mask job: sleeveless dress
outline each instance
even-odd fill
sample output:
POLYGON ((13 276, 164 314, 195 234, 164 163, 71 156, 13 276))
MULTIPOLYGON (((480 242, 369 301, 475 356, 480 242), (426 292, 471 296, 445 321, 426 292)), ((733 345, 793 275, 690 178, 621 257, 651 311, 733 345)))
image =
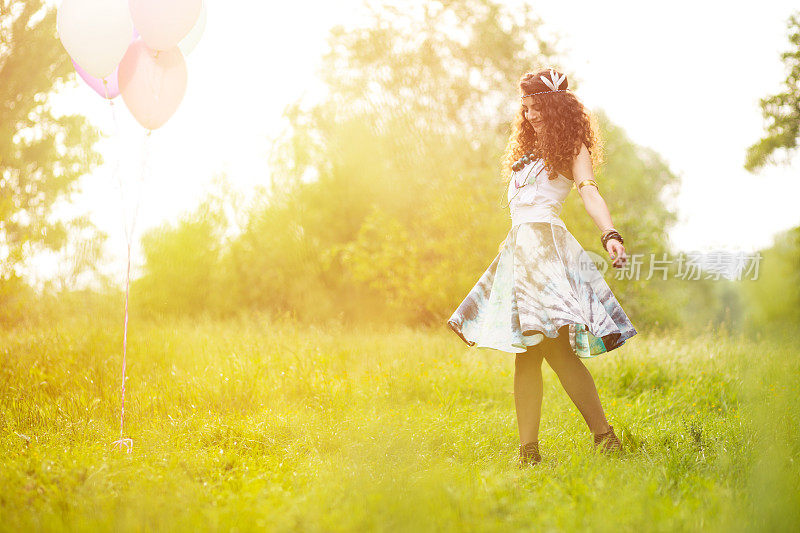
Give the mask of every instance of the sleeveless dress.
POLYGON ((446 323, 467 345, 520 354, 547 337, 556 338, 560 327, 568 325, 571 348, 579 358, 591 358, 619 347, 637 332, 590 256, 567 229, 559 215, 565 199, 573 186, 573 181, 560 174, 551 181, 542 159, 536 159, 512 175, 509 183, 508 198, 512 225, 501 250, 446 323))

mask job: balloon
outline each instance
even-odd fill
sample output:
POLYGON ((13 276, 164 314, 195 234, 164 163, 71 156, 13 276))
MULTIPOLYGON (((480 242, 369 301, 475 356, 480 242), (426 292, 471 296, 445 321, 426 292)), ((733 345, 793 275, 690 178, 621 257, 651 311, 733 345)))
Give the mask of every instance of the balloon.
POLYGON ((182 39, 178 45, 185 58, 194 49, 202 36, 205 28, 207 15, 206 2, 203 2, 201 11, 197 21, 191 31, 182 39))
MULTIPOLYGON (((101 79, 93 76, 84 69, 73 59, 71 60, 76 71, 88 86, 95 90, 100 96, 109 99, 117 97, 120 93, 118 85, 118 64, 111 74, 101 79), (106 82, 106 87, 103 86, 104 79, 106 82)), ((137 30, 133 27, 133 35, 131 42, 139 36, 137 30)))
POLYGON ((130 44, 133 27, 130 11, 125 0, 64 0, 57 12, 57 32, 64 47, 73 60, 83 68, 89 75, 100 79, 109 76, 114 70, 130 44))
POLYGON ((159 128, 174 114, 184 97, 187 81, 187 71, 185 61, 179 48, 175 46, 167 50, 153 51, 148 48, 141 37, 132 42, 119 65, 118 81, 123 100, 132 114, 141 125, 147 129, 152 130, 159 128))
POLYGON ((90 87, 96 91, 100 96, 111 100, 120 94, 118 84, 118 67, 109 75, 104 78, 108 84, 104 87, 103 79, 99 79, 90 75, 79 65, 78 65, 73 58, 72 62, 75 69, 80 76, 86 83, 90 87))
POLYGON ((202 7, 202 0, 129 0, 130 13, 134 23, 148 47, 154 50, 167 50, 177 45, 190 32, 197 21, 202 7))

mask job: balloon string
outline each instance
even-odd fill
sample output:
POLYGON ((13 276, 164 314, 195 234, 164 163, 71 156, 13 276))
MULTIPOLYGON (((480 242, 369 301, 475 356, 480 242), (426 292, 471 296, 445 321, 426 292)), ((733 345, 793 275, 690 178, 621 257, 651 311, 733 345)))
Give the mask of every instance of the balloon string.
POLYGON ((131 238, 128 243, 129 247, 131 243, 139 209, 141 203, 143 184, 145 180, 146 171, 148 170, 147 161, 147 153, 149 141, 152 131, 148 129, 143 142, 143 152, 141 166, 142 170, 140 175, 137 196, 137 200, 134 209, 133 216, 131 222, 131 238))
POLYGON ((127 262, 125 292, 124 319, 123 344, 122 392, 122 403, 120 419, 120 439, 112 443, 118 446, 125 445, 128 453, 130 453, 133 443, 132 439, 124 437, 125 388, 126 375, 127 337, 129 314, 129 297, 130 287, 131 253, 134 232, 139 206, 141 202, 143 184, 147 169, 147 153, 148 143, 152 130, 147 130, 143 144, 141 165, 141 171, 137 196, 130 228, 130 233, 126 234, 127 242, 127 262))
MULTIPOLYGON (((130 240, 125 212, 123 187, 119 172, 121 158, 120 143, 120 128, 116 115, 112 99, 108 95, 107 80, 103 77, 104 98, 108 101, 114 127, 114 135, 118 140, 117 156, 114 169, 111 174, 116 178, 119 188, 122 201, 121 209, 122 207, 123 228, 125 232, 128 245, 128 272, 130 268, 130 240)), ((125 315, 123 339, 122 394, 122 404, 120 424, 120 439, 112 443, 113 446, 118 447, 125 446, 127 453, 131 452, 133 441, 129 438, 124 438, 124 404, 126 357, 127 333, 128 312, 127 307, 128 294, 127 277, 126 279, 126 288, 125 315)))
POLYGON ((133 442, 131 438, 124 438, 124 416, 125 408, 126 354, 127 342, 128 310, 129 290, 131 246, 130 241, 127 244, 127 266, 124 315, 123 350, 122 381, 121 393, 122 395, 122 403, 120 415, 120 439, 111 443, 117 447, 125 446, 127 453, 131 453, 133 442))
POLYGON ((112 119, 114 126, 114 136, 118 139, 117 146, 117 156, 113 175, 117 182, 118 188, 120 195, 121 215, 123 227, 127 242, 131 240, 131 230, 128 226, 128 220, 127 209, 125 201, 124 186, 119 171, 121 160, 122 140, 121 142, 120 127, 116 115, 114 104, 112 99, 108 97, 107 86, 107 80, 103 79, 104 94, 109 103, 112 119))
MULTIPOLYGON (((120 420, 120 438, 111 444, 116 447, 125 446, 127 453, 131 453, 133 442, 132 438, 124 438, 125 392, 127 357, 127 339, 129 316, 130 277, 132 248, 135 226, 139 206, 141 202, 143 184, 147 169, 147 156, 148 140, 153 130, 147 130, 142 149, 141 172, 140 176, 136 203, 134 207, 133 215, 129 227, 125 203, 124 187, 118 171, 122 152, 118 152, 117 162, 114 172, 119 186, 123 218, 123 228, 125 232, 127 253, 125 291, 124 315, 122 351, 123 353, 120 420)), ((120 129, 112 101, 108 97, 106 82, 104 78, 104 92, 111 108, 111 112, 116 134, 118 138, 120 129)))

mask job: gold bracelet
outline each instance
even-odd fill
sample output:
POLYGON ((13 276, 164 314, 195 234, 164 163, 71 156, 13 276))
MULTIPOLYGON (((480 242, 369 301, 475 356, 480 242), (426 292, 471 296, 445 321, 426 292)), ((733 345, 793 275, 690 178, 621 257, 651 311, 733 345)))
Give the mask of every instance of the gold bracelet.
POLYGON ((592 185, 599 190, 599 187, 596 182, 592 179, 587 179, 583 181, 578 185, 578 190, 580 190, 583 186, 588 185, 592 185))

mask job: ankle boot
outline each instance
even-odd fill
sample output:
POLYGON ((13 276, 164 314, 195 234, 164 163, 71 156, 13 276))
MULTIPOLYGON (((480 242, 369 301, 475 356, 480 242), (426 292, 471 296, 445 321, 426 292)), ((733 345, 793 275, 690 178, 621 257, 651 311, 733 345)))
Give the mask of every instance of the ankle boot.
POLYGON ((617 452, 622 451, 622 444, 614 432, 613 426, 609 425, 610 428, 607 432, 599 434, 594 434, 593 443, 595 449, 599 449, 602 453, 611 452, 617 452))
POLYGON ((520 446, 519 460, 518 463, 519 469, 529 465, 535 464, 541 461, 541 457, 539 451, 539 441, 536 440, 520 446))

